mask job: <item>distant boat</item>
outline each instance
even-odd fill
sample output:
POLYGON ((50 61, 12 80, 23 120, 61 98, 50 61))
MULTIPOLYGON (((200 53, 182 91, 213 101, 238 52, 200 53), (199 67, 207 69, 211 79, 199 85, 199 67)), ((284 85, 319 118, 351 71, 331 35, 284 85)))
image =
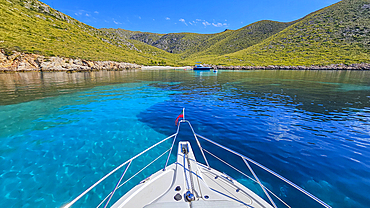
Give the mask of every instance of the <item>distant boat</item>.
POLYGON ((214 68, 212 67, 207 67, 203 66, 200 62, 195 62, 197 63, 193 69, 194 70, 210 70, 214 68))

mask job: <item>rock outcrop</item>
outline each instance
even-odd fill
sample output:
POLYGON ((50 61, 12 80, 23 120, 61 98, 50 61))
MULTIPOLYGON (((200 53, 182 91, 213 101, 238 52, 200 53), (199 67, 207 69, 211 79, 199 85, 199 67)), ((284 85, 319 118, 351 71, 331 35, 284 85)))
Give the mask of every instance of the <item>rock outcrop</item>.
POLYGON ((117 62, 111 61, 92 61, 80 59, 76 59, 59 57, 45 57, 40 55, 34 54, 28 54, 17 52, 12 52, 13 54, 7 56, 4 51, 0 50, 0 72, 14 72, 37 71, 54 71, 77 72, 87 71, 110 70, 117 70, 136 69, 140 69, 141 65, 134 64, 130 63, 117 62))

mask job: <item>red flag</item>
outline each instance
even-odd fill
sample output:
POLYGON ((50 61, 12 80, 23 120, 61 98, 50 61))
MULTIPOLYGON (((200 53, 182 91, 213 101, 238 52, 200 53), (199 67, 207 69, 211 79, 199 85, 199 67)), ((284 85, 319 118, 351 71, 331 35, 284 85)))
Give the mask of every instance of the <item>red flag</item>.
POLYGON ((177 118, 175 122, 175 125, 178 125, 178 122, 179 118, 183 118, 184 117, 183 114, 180 114, 177 118))

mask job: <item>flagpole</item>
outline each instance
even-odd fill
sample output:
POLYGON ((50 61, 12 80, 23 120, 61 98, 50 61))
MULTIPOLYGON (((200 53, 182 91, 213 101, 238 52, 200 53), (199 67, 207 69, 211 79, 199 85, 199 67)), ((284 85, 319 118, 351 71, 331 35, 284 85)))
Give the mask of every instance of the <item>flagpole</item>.
POLYGON ((185 120, 185 108, 183 108, 183 120, 185 120))

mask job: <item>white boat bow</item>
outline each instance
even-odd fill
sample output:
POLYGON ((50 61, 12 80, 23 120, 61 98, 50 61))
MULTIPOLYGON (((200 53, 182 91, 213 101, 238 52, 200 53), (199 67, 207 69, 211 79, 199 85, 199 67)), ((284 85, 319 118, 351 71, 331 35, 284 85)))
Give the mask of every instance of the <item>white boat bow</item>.
POLYGON ((263 185, 255 173, 250 164, 251 163, 285 182, 304 194, 324 207, 331 207, 327 204, 282 176, 245 156, 195 133, 189 121, 186 121, 183 114, 183 120, 179 121, 177 132, 171 136, 166 138, 150 147, 122 164, 98 181, 76 198, 65 206, 66 208, 70 207, 108 177, 125 166, 125 170, 113 190, 97 207, 108 207, 111 203, 113 208, 219 208, 234 208, 239 207, 270 208, 277 207, 275 201, 277 200, 286 207, 291 207, 270 190, 263 185), (156 172, 142 181, 122 196, 115 202, 110 202, 115 192, 130 180, 136 176, 155 161, 164 156, 167 152, 169 154, 163 169, 156 172), (205 153, 215 158, 242 175, 260 185, 267 199, 267 201, 239 182, 222 172, 210 166, 206 157, 205 153), (122 181, 132 161, 161 144, 169 139, 173 139, 171 147, 161 154, 154 160, 124 182, 122 181), (205 163, 205 165, 197 161, 189 141, 180 141, 178 145, 177 158, 175 163, 167 165, 182 123, 189 124, 197 144, 205 163), (209 151, 202 148, 199 138, 212 144, 241 158, 253 176, 253 178, 226 162, 209 151))

